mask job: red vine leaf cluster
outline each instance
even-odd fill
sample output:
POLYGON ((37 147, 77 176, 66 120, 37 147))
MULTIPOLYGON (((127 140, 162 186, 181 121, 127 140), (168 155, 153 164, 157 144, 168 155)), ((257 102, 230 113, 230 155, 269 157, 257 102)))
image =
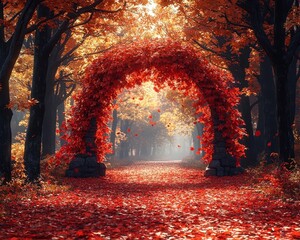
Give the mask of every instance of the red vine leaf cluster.
POLYGON ((173 90, 178 90, 196 100, 195 109, 198 116, 198 121, 205 123, 204 133, 202 140, 203 149, 206 154, 204 159, 208 162, 212 159, 214 134, 215 129, 211 114, 218 116, 219 120, 218 131, 221 131, 226 143, 227 152, 238 160, 244 155, 244 146, 238 142, 244 137, 245 133, 242 127, 243 123, 241 116, 236 107, 239 101, 239 90, 234 87, 234 80, 228 73, 213 66, 198 53, 192 46, 170 40, 153 40, 137 42, 127 45, 120 45, 106 52, 93 62, 87 70, 82 86, 82 91, 75 96, 75 105, 72 110, 71 116, 66 125, 66 133, 65 138, 68 144, 62 148, 57 155, 58 159, 71 160, 74 154, 84 152, 85 148, 84 136, 89 126, 90 119, 96 117, 98 127, 96 144, 97 148, 98 160, 103 162, 106 154, 111 151, 111 145, 108 138, 109 134, 108 121, 111 117, 111 112, 114 108, 113 101, 124 88, 132 88, 136 85, 141 85, 150 74, 155 85, 155 90, 159 91, 168 85, 173 90))

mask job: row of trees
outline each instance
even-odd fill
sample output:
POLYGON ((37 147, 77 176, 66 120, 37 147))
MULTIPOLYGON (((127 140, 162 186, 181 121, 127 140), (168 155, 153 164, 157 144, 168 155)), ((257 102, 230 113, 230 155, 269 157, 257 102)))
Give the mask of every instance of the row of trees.
POLYGON ((150 13, 144 5, 134 1, 129 4, 121 1, 99 0, 50 1, 46 0, 26 1, 15 1, 10 0, 0 3, 0 86, 0 171, 4 176, 4 183, 11 181, 12 159, 11 152, 12 140, 11 127, 12 109, 22 110, 31 109, 27 125, 24 157, 26 173, 30 182, 38 180, 40 173, 40 158, 55 152, 56 111, 58 108, 59 126, 64 121, 64 100, 70 96, 78 83, 73 79, 80 79, 85 68, 95 56, 119 42, 126 42, 135 40, 137 32, 145 37, 150 35, 148 30, 142 30, 141 27, 150 13), (144 16, 143 21, 140 20, 140 16, 144 16))
POLYGON ((296 83, 299 78, 300 29, 299 24, 300 15, 299 1, 289 0, 260 1, 256 0, 252 1, 242 0, 235 1, 220 0, 216 1, 200 1, 184 5, 182 10, 189 18, 186 30, 189 36, 207 55, 213 62, 221 67, 226 67, 233 75, 241 91, 245 93, 241 99, 240 110, 244 119, 248 137, 245 141, 249 163, 257 164, 257 153, 264 150, 268 159, 271 152, 279 153, 280 163, 289 163, 295 158, 294 149, 293 125, 295 118, 296 83), (259 113, 256 133, 251 112, 255 103, 258 103, 259 113), (250 95, 256 95, 256 100, 251 101, 250 95), (249 72, 252 78, 246 79, 249 72), (255 132, 257 136, 261 134, 260 138, 255 138, 255 132), (257 87, 253 89, 253 81, 257 87))
POLYGON ((31 48, 33 52, 33 65, 32 80, 30 84, 31 96, 29 100, 31 104, 29 121, 26 134, 26 138, 24 158, 25 163, 26 173, 30 182, 36 181, 39 177, 40 173, 40 166, 42 139, 42 134, 44 113, 49 121, 52 117, 52 121, 45 126, 44 136, 51 135, 43 139, 49 142, 42 145, 45 153, 54 153, 54 141, 56 121, 55 122, 56 107, 60 103, 67 97, 74 88, 74 84, 69 82, 65 77, 61 76, 62 81, 55 79, 57 73, 60 66, 68 64, 69 61, 75 58, 74 52, 82 43, 89 33, 87 29, 82 29, 82 25, 91 24, 93 19, 97 19, 97 24, 103 24, 104 18, 108 22, 110 18, 104 16, 120 12, 123 6, 121 3, 114 4, 114 1, 105 1, 101 0, 89 1, 49 1, 32 0, 28 1, 1 1, 0 6, 0 17, 1 21, 0 32, 0 53, 1 51, 0 64, 1 68, 0 73, 1 88, 0 95, 0 158, 1 170, 4 174, 4 183, 11 181, 11 148, 12 140, 10 123, 11 123, 12 114, 10 98, 10 81, 14 67, 22 49, 26 48, 31 48), (53 131, 48 131, 50 124, 53 131), (74 38, 74 32, 79 40, 74 38), (45 105, 47 102, 47 109, 45 112, 45 105))

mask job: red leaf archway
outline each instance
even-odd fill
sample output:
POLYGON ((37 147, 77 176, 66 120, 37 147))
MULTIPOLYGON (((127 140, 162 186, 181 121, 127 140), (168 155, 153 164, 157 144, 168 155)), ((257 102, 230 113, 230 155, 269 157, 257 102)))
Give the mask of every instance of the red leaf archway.
POLYGON ((67 121, 65 138, 67 142, 56 155, 56 159, 71 160, 77 153, 84 153, 86 146, 84 137, 92 118, 97 118, 97 137, 96 141, 98 161, 103 161, 105 155, 111 151, 111 146, 108 140, 109 129, 107 125, 108 121, 111 117, 112 103, 123 88, 130 88, 141 84, 146 80, 145 75, 151 75, 156 89, 160 89, 167 85, 174 89, 178 89, 198 101, 195 105, 196 112, 202 113, 198 120, 205 123, 205 127, 202 142, 205 158, 207 162, 211 161, 214 151, 215 136, 219 134, 225 143, 227 153, 232 156, 238 161, 244 154, 244 146, 238 142, 246 134, 241 126, 243 122, 237 109, 239 98, 239 90, 235 88, 233 78, 228 73, 213 66, 198 53, 192 46, 170 40, 152 40, 133 43, 129 45, 121 45, 106 52, 93 62, 87 70, 82 83, 82 89, 75 97, 75 104, 71 111, 71 118, 67 121))

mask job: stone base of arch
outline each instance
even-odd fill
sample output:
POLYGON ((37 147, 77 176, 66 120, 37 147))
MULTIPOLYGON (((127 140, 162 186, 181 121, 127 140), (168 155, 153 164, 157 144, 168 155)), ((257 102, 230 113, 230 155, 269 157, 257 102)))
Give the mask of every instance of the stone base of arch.
POLYGON ((227 159, 223 159, 221 160, 212 160, 210 164, 208 166, 205 171, 204 176, 208 177, 211 176, 221 176, 219 177, 226 176, 231 176, 238 175, 244 172, 245 170, 241 167, 236 167, 235 164, 235 159, 234 161, 234 165, 233 162, 232 164, 233 160, 227 159))
POLYGON ((212 161, 210 162, 205 171, 205 172, 204 176, 208 177, 209 176, 221 176, 219 177, 226 176, 231 176, 238 175, 244 172, 245 170, 241 167, 237 167, 236 165, 236 161, 233 157, 226 154, 226 149, 224 141, 222 141, 218 143, 215 143, 214 148, 214 152, 212 161))
POLYGON ((68 177, 83 178, 96 177, 105 176, 106 174, 106 164, 97 162, 97 160, 96 156, 82 155, 83 154, 79 155, 78 155, 70 162, 69 167, 66 171, 65 176, 68 177))
MULTIPOLYGON (((74 159, 70 162, 68 170, 66 172, 66 177, 94 177, 105 176, 106 171, 106 167, 104 163, 97 162, 97 156, 96 151, 97 147, 95 143, 97 127, 96 118, 92 118, 90 122, 90 126, 87 131, 85 135, 84 140, 86 143, 86 154, 77 154, 74 159)), ((236 159, 226 153, 226 142, 218 128, 218 126, 221 124, 217 115, 213 113, 212 117, 214 124, 214 139, 213 143, 214 147, 214 154, 213 152, 212 160, 207 167, 205 171, 204 176, 208 177, 211 176, 232 176, 240 174, 244 172, 244 168, 236 166, 236 159)))
POLYGON ((97 129, 96 119, 92 117, 90 124, 90 126, 88 130, 85 135, 84 139, 86 143, 86 154, 77 154, 74 158, 70 163, 68 168, 65 173, 66 177, 72 177, 81 178, 96 177, 105 176, 106 174, 106 166, 104 163, 100 163, 97 161, 96 150, 95 137, 97 129))
POLYGON ((236 159, 226 153, 226 142, 222 135, 222 134, 218 129, 219 124, 220 126, 220 121, 218 117, 214 112, 212 115, 213 116, 214 128, 214 142, 213 140, 214 148, 214 152, 212 157, 212 161, 209 164, 205 171, 205 176, 221 176, 219 177, 226 176, 231 176, 238 175, 244 172, 245 170, 241 167, 237 167, 236 159))

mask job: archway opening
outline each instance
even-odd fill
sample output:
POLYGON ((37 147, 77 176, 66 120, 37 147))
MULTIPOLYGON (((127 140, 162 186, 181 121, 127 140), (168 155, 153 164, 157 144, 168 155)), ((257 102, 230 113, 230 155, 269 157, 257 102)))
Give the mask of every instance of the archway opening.
POLYGON ((203 152, 201 147, 202 131, 202 125, 199 121, 200 114, 196 114, 195 108, 192 106, 200 100, 195 98, 195 96, 190 96, 177 90, 173 90, 167 86, 158 90, 151 79, 155 74, 150 74, 147 80, 140 85, 130 89, 124 89, 114 101, 115 106, 112 115, 112 120, 108 123, 111 130, 110 135, 110 140, 113 152, 108 158, 108 162, 115 164, 119 164, 140 161, 158 161, 183 160, 193 162, 194 164, 201 165, 200 159, 203 152))
POLYGON ((205 175, 234 175, 240 172, 239 161, 244 154, 244 146, 238 142, 244 135, 243 122, 237 109, 239 98, 239 91, 234 86, 234 81, 228 73, 213 66, 207 61, 191 46, 169 40, 160 39, 133 43, 129 45, 121 45, 105 53, 95 60, 87 70, 82 85, 82 90, 75 96, 75 105, 72 111, 71 116, 66 125, 66 139, 68 143, 56 155, 57 159, 71 160, 77 155, 96 155, 99 162, 104 161, 106 154, 111 153, 111 145, 108 140, 110 130, 107 124, 110 114, 113 109, 113 101, 122 89, 129 89, 137 85, 141 85, 150 75, 157 91, 167 86, 179 91, 195 100, 194 108, 196 113, 199 114, 198 121, 205 122, 205 127, 203 133, 202 143, 205 154, 204 159, 209 165, 205 175))

